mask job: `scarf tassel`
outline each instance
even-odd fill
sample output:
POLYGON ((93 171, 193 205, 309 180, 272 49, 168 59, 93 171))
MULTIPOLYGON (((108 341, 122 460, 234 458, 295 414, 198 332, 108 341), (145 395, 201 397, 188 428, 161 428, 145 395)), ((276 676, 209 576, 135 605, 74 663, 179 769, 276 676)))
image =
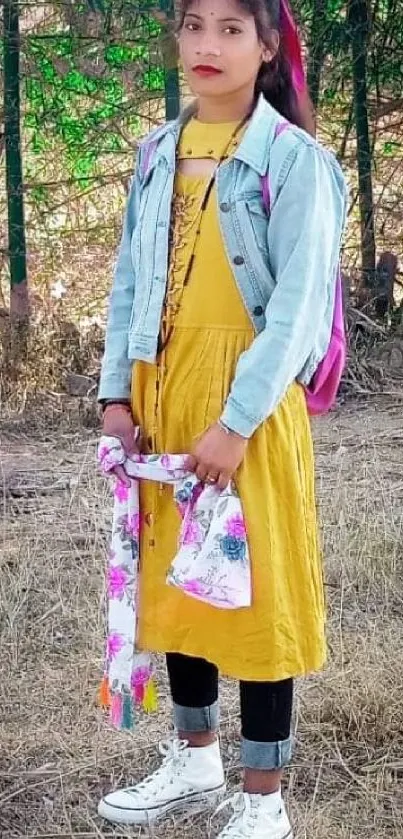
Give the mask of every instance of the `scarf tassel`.
POLYGON ((118 728, 122 728, 123 712, 123 702, 121 694, 116 694, 112 699, 110 711, 110 718, 113 725, 118 728))
POLYGON ((112 704, 112 699, 109 686, 109 681, 107 675, 104 675, 100 686, 99 693, 99 704, 101 708, 106 709, 110 709, 112 704))
POLYGON ((136 683, 133 690, 134 700, 137 705, 142 705, 144 699, 145 691, 145 686, 144 682, 141 682, 137 684, 136 683))
POLYGON ((116 727, 122 729, 134 729, 134 713, 135 705, 140 706, 147 713, 152 713, 158 711, 158 698, 155 680, 152 678, 145 684, 138 684, 132 694, 124 693, 125 694, 117 693, 112 696, 107 675, 104 675, 99 690, 98 705, 105 710, 109 710, 112 724, 116 727))
POLYGON ((151 678, 148 682, 145 689, 142 705, 145 712, 150 713, 156 712, 158 709, 158 698, 155 680, 151 678))
POLYGON ((134 728, 133 703, 132 696, 129 694, 125 694, 123 698, 123 706, 121 727, 124 729, 130 730, 134 728))
POLYGON ((151 713, 158 710, 158 701, 157 690, 155 681, 151 676, 147 682, 143 682, 136 684, 133 691, 133 695, 135 704, 141 707, 147 713, 151 713))

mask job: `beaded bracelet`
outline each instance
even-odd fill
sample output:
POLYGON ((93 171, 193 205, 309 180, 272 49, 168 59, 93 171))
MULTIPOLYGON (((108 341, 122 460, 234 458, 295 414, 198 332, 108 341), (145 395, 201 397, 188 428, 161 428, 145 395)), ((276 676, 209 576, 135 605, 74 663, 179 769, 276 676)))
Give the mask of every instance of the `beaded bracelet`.
POLYGON ((233 436, 238 437, 244 440, 247 440, 247 438, 231 429, 223 423, 221 419, 219 419, 217 423, 220 428, 229 436, 233 436))
POLYGON ((108 402, 102 406, 102 412, 104 416, 108 409, 114 409, 118 408, 123 410, 131 414, 131 407, 128 402, 118 401, 112 401, 108 402))
POLYGON ((228 435, 230 435, 233 433, 219 418, 218 422, 218 426, 228 435))

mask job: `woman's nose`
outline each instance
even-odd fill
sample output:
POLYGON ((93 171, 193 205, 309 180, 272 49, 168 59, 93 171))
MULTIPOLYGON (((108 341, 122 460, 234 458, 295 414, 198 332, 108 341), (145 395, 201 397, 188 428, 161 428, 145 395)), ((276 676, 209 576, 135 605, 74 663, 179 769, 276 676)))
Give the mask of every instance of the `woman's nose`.
POLYGON ((205 56, 209 55, 217 57, 221 56, 221 50, 218 44, 213 42, 210 37, 203 37, 199 42, 198 47, 196 51, 198 55, 203 55, 205 56))

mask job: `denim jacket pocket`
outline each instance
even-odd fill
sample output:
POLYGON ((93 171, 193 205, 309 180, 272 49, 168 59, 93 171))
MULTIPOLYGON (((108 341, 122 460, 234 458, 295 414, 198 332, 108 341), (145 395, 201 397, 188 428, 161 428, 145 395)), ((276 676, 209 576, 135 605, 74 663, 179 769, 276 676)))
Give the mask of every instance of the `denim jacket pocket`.
POLYGON ((267 237, 269 219, 261 198, 255 197, 257 198, 248 198, 246 201, 247 212, 251 230, 259 250, 267 257, 269 252, 268 247, 268 235, 267 237))

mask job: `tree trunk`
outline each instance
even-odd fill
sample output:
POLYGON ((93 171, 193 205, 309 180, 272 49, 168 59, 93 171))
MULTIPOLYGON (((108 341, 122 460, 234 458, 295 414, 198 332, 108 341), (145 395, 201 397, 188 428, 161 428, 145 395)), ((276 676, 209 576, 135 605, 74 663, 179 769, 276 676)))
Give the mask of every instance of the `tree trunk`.
POLYGON ((165 86, 165 108, 167 120, 175 119, 178 115, 180 107, 180 92, 177 47, 175 38, 173 32, 173 27, 175 19, 175 5, 174 0, 160 0, 160 9, 167 21, 166 35, 162 43, 162 48, 164 64, 165 86))
POLYGON ((326 0, 314 0, 312 21, 309 35, 308 46, 307 82, 312 102, 316 111, 318 107, 320 94, 321 77, 323 65, 326 53, 326 0))
POLYGON ((361 292, 359 296, 363 302, 370 297, 375 285, 376 251, 372 179, 372 160, 368 116, 367 85, 367 47, 369 31, 369 17, 367 0, 349 0, 348 17, 352 47, 353 69, 354 105, 357 142, 357 159, 359 182, 359 197, 361 225, 362 273, 361 292))
MULTIPOLYGON (((10 292, 10 312, 12 323, 19 333, 28 327, 29 312, 26 257, 21 146, 20 121, 20 52, 18 0, 3 0, 4 30, 4 115, 5 137, 7 200, 8 212, 8 249, 11 287, 10 292)), ((23 345, 19 348, 23 353, 23 345)))

